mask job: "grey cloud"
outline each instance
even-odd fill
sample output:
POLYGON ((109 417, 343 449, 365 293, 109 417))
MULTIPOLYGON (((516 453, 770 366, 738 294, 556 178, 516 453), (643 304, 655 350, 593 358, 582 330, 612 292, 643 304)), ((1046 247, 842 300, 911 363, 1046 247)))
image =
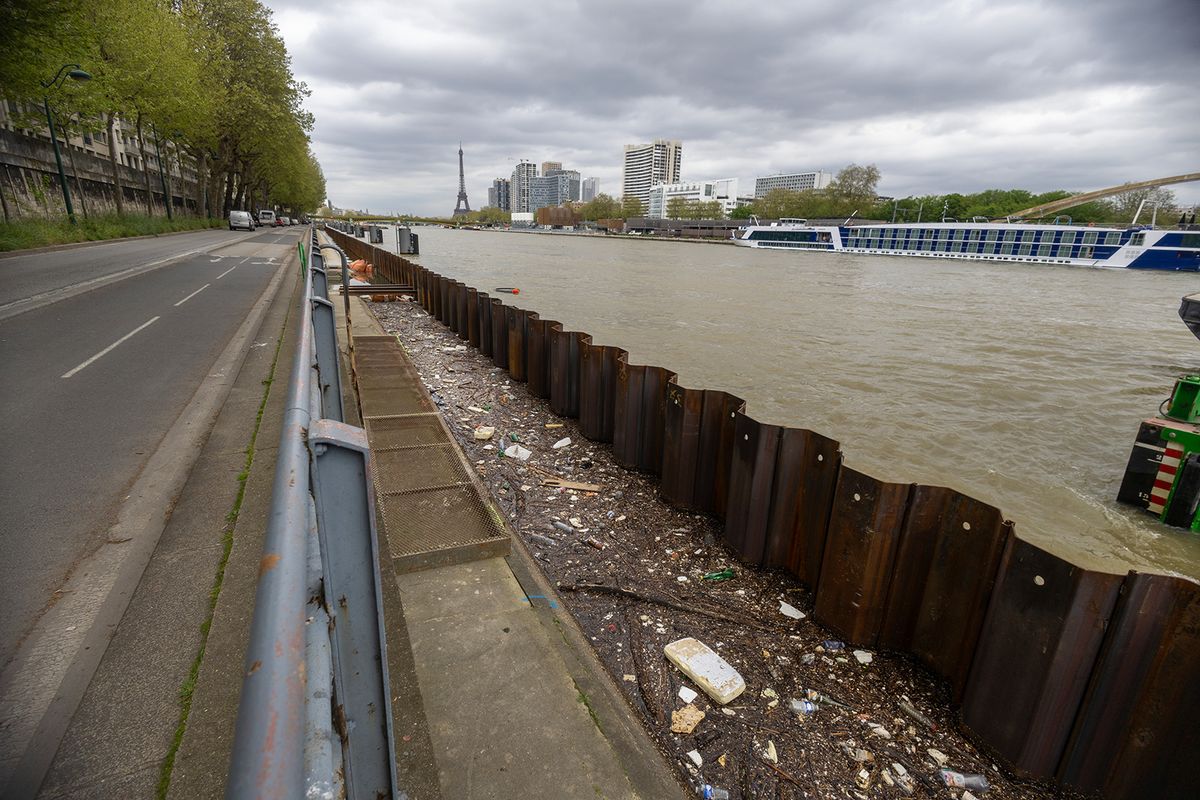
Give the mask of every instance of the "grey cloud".
MULTIPOLYGON (((618 195, 622 144, 662 137, 683 139, 685 178, 740 177, 792 169, 837 169, 852 161, 879 164, 882 191, 892 194, 974 191, 991 186, 1082 189, 1197 169, 1195 82, 1200 5, 1190 0, 1146 0, 1134 7, 1125 0, 963 0, 908 7, 890 3, 773 2, 754 5, 724 2, 530 2, 344 3, 268 0, 288 41, 297 76, 314 87, 309 107, 318 117, 313 140, 336 202, 437 214, 452 208, 457 187, 457 142, 464 140, 469 195, 480 206, 491 178, 509 174, 514 159, 557 160, 601 179, 601 189, 618 195)), ((1180 186, 1178 195, 1200 199, 1200 187, 1180 186)))

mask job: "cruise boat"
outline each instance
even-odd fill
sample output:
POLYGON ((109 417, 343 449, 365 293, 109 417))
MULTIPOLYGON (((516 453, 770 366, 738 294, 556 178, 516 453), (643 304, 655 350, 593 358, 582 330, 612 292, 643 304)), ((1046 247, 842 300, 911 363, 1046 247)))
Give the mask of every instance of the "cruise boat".
POLYGON ((861 254, 1057 264, 1092 267, 1200 271, 1200 228, 1162 229, 1144 226, 1116 227, 1052 223, 990 222, 983 221, 844 225, 811 225, 804 219, 787 218, 765 225, 752 218, 750 225, 738 228, 732 235, 733 244, 747 247, 847 252, 861 254))

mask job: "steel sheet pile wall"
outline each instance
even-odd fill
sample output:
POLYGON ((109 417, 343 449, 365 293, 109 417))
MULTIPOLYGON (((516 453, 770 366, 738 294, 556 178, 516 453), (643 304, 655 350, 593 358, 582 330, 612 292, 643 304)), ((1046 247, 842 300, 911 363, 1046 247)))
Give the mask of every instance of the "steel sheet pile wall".
MULTIPOLYGON (((1193 785, 1191 760, 1171 756, 1200 752, 1200 586, 1187 579, 1132 573, 1124 576, 1085 570, 1018 538, 1000 510, 949 488, 884 482, 844 465, 838 442, 811 431, 760 423, 746 413, 744 400, 724 392, 679 386, 675 373, 661 367, 629 364, 626 350, 593 343, 592 338, 398 258, 389 279, 414 284, 423 307, 541 397, 560 415, 578 418, 583 434, 597 442, 610 442, 619 463, 659 476, 661 496, 676 507, 712 513, 724 521, 724 541, 745 563, 785 570, 813 590, 816 619, 852 644, 909 652, 951 686, 964 726, 984 748, 1020 774, 1110 796, 1185 796, 1193 785)), ((393 257, 343 235, 331 233, 355 257, 393 257)))

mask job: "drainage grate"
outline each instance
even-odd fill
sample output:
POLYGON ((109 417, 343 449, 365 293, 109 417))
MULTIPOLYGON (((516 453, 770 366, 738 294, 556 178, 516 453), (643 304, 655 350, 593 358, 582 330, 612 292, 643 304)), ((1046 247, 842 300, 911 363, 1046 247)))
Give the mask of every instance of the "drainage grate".
POLYGON ((444 426, 420 380, 398 343, 391 337, 355 337, 355 360, 360 400, 372 453, 373 476, 380 519, 396 572, 406 572, 507 554, 510 550, 508 532, 498 515, 484 497, 482 490, 444 426))

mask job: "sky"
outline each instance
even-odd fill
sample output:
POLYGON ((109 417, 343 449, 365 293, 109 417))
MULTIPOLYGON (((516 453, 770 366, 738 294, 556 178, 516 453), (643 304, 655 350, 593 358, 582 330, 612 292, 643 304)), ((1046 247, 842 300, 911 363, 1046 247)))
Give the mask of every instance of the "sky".
MULTIPOLYGON (((305 106, 316 116, 312 143, 336 206, 377 212, 448 216, 457 202, 460 139, 471 208, 484 206, 493 178, 508 177, 517 161, 555 161, 599 181, 600 191, 619 197, 624 145, 663 139, 682 140, 682 180, 739 177, 739 194, 752 195, 754 176, 818 170, 835 173, 848 164, 875 164, 881 172, 878 193, 898 197, 1003 188, 1084 191, 1200 170, 1200 3, 1195 0, 930 0, 922 2, 770 0, 760 3, 701 0, 605 0, 601 2, 448 0, 265 0, 292 57, 294 75, 312 90, 305 106)), ((1200 182, 1169 187, 1184 204, 1200 203, 1200 182)))

